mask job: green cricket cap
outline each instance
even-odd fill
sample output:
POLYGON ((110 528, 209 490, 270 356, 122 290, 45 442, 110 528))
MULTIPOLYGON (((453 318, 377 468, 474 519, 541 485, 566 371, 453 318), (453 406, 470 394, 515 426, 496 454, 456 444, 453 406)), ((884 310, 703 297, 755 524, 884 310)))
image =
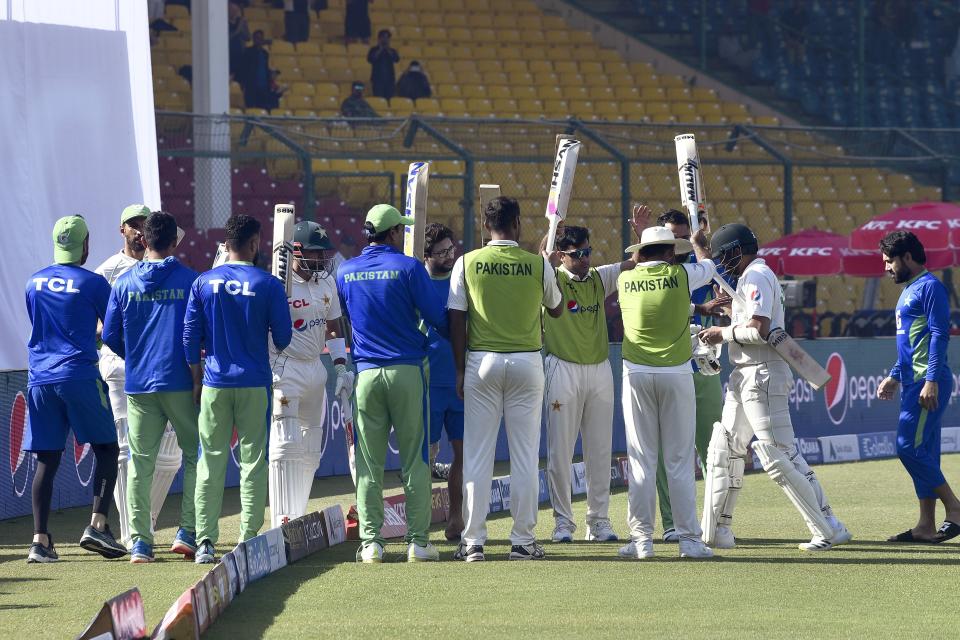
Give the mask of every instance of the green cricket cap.
POLYGON ((131 204, 122 211, 121 218, 121 224, 123 224, 134 218, 141 217, 148 217, 151 213, 150 208, 142 204, 131 204))
POLYGON ((387 204, 380 204, 371 208, 366 215, 365 222, 371 223, 377 233, 385 231, 399 224, 409 225, 414 223, 414 218, 402 216, 396 208, 387 204))
POLYGON ((58 264, 68 264, 81 262, 84 242, 88 236, 88 229, 84 219, 78 215, 62 217, 55 223, 52 234, 54 245, 54 262, 58 264))

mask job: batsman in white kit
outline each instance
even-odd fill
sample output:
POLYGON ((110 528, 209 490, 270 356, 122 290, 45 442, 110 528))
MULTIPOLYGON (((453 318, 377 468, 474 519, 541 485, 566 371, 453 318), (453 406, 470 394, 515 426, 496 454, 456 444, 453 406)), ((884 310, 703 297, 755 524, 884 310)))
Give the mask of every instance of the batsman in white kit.
MULTIPOLYGON (((125 383, 125 361, 104 345, 100 349, 99 370, 108 388, 108 394, 118 435, 119 451, 117 480, 113 491, 121 530, 120 541, 127 545, 131 542, 126 493, 129 452, 127 420, 127 397, 124 391, 125 383)), ((124 239, 124 249, 110 257, 94 270, 102 276, 113 286, 117 279, 142 260, 145 250, 142 233, 143 223, 152 211, 146 205, 134 204, 125 208, 121 214, 120 232, 124 239)), ((151 522, 154 527, 159 513, 182 462, 182 454, 174 431, 169 423, 163 436, 156 463, 151 493, 151 522)))
POLYGON ((810 542, 800 544, 799 548, 806 551, 824 551, 851 540, 852 536, 840 520, 835 517, 817 477, 797 449, 789 411, 788 396, 794 381, 790 367, 772 343, 790 340, 784 332, 784 307, 782 290, 775 275, 758 254, 758 239, 746 225, 726 224, 711 237, 711 251, 714 259, 727 275, 737 279, 736 293, 733 297, 732 324, 727 327, 712 327, 701 332, 700 339, 709 344, 728 343, 730 363, 735 367, 729 379, 721 421, 715 424, 708 451, 704 506, 702 521, 703 539, 709 545, 723 549, 736 547, 731 525, 734 509, 742 483, 747 447, 755 434, 758 439, 751 445, 767 473, 783 490, 802 516, 812 535, 810 542))
MULTIPOLYGON (((272 422, 269 439, 269 498, 272 526, 276 527, 305 514, 312 484, 325 444, 323 425, 325 417, 327 372, 320 356, 328 349, 337 375, 337 398, 344 388, 348 397, 352 395, 354 374, 346 370, 346 353, 339 300, 334 279, 331 274, 334 249, 324 228, 315 222, 303 221, 293 226, 293 268, 288 300, 293 326, 293 337, 289 346, 280 354, 270 345, 273 376, 272 422)), ((292 226, 292 211, 287 222, 292 226)))

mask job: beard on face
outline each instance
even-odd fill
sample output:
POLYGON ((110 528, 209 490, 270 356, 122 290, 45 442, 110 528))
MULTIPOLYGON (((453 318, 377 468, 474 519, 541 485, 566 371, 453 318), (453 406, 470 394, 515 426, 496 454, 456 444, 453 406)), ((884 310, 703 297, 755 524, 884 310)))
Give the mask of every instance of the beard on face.
POLYGON ((894 267, 892 274, 893 279, 896 284, 900 284, 905 282, 909 280, 910 276, 910 271, 906 267, 902 267, 898 268, 894 267))

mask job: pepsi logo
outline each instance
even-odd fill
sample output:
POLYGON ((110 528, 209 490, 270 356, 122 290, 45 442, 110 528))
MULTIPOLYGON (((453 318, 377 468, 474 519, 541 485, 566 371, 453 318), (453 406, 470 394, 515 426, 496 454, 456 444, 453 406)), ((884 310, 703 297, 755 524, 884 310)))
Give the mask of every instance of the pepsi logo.
POLYGON ((580 311, 580 307, 576 300, 571 300, 567 302, 567 309, 572 313, 576 313, 580 311))
POLYGON ((847 383, 847 373, 844 360, 838 353, 834 352, 827 359, 826 369, 832 378, 824 389, 824 396, 827 413, 833 424, 840 425, 844 420, 848 404, 846 397, 847 383))
POLYGON ((93 476, 95 463, 95 457, 92 453, 91 445, 88 443, 81 444, 76 441, 76 435, 72 434, 74 439, 73 456, 78 479, 82 486, 89 486, 93 476))
POLYGON ((303 332, 307 330, 308 326, 307 321, 302 318, 297 318, 293 323, 293 329, 299 332, 303 332))
POLYGON ((33 458, 22 450, 27 418, 27 406, 23 392, 18 392, 14 399, 9 420, 9 458, 12 488, 17 497, 22 497, 28 485, 33 458))
POLYGON ((240 468, 239 451, 238 447, 239 443, 239 438, 235 427, 234 425, 230 442, 230 449, 232 458, 234 463, 238 469, 240 468))

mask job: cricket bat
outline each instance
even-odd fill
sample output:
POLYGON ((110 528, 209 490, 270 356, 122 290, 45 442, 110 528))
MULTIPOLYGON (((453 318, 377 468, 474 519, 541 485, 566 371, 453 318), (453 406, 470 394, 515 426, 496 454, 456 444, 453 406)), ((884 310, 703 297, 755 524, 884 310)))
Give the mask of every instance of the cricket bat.
POLYGON ((675 143, 682 205, 687 209, 691 234, 696 234, 700 226, 700 216, 705 214, 705 197, 699 159, 694 134, 682 134, 675 137, 675 143))
POLYGON ((284 285, 287 297, 291 296, 293 266, 293 249, 292 245, 295 220, 293 204, 276 204, 274 210, 274 224, 272 246, 272 272, 284 285))
POLYGON ((355 487, 357 482, 357 477, 355 453, 355 443, 354 422, 352 404, 350 395, 345 389, 340 391, 340 399, 341 422, 344 428, 347 450, 349 470, 355 487))
POLYGON ((484 227, 483 222, 485 218, 485 210, 490 201, 501 196, 500 186, 491 184, 481 184, 479 187, 480 209, 480 221, 479 228, 481 240, 481 245, 483 245, 484 235, 484 227))
POLYGON ((414 224, 405 226, 404 237, 404 253, 422 262, 424 257, 427 197, 428 193, 429 162, 414 162, 409 165, 407 177, 406 194, 404 215, 414 219, 414 224))
POLYGON ((222 265, 226 263, 228 259, 228 253, 225 242, 222 242, 217 244, 217 251, 215 255, 214 260, 212 264, 212 269, 222 265))
MULTIPOLYGON (((770 331, 767 338, 767 342, 797 374, 809 383, 816 390, 822 388, 831 378, 830 374, 811 356, 782 328, 777 328, 770 331)), ((742 296, 737 292, 721 277, 715 273, 714 279, 723 291, 742 307, 746 304, 742 296)))
POLYGON ((557 149, 548 197, 545 216, 549 224, 547 241, 545 249, 548 253, 552 253, 554 249, 557 230, 560 222, 566 218, 581 143, 569 136, 557 135, 557 149))

